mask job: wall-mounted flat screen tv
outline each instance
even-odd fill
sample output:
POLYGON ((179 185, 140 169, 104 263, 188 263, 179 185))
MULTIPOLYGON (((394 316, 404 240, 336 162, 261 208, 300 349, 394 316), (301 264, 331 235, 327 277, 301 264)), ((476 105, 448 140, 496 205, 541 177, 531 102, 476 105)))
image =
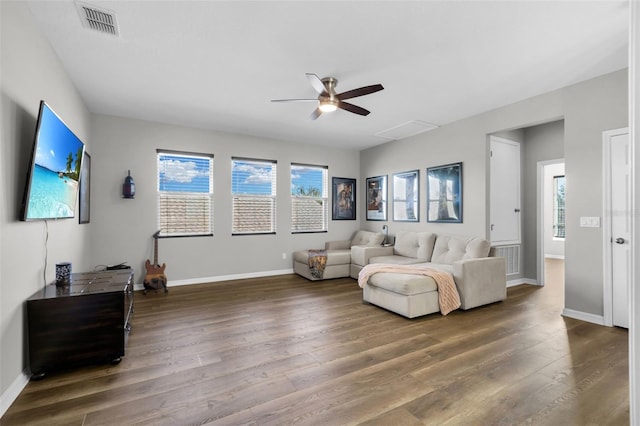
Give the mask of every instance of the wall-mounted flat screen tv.
POLYGON ((24 195, 21 216, 23 221, 69 218, 74 218, 78 192, 80 174, 84 152, 84 144, 69 128, 64 122, 45 102, 41 100, 37 122, 31 160, 24 195))

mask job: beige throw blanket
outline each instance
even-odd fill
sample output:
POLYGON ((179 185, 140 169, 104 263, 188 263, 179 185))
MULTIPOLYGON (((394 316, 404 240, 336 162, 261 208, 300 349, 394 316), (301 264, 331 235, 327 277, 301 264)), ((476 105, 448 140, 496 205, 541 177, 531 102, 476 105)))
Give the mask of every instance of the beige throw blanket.
POLYGON ((379 272, 385 272, 400 273, 429 276, 433 278, 438 288, 438 297, 441 314, 446 315, 452 311, 458 309, 461 305, 459 294, 452 275, 450 273, 438 271, 434 269, 426 268, 421 266, 407 265, 381 264, 368 264, 359 272, 358 283, 361 288, 365 286, 371 276, 379 272))

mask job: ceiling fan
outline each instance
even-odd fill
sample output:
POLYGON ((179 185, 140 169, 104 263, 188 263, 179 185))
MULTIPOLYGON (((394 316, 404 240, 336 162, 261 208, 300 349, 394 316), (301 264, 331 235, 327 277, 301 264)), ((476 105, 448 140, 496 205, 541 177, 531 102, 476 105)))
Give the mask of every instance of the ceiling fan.
POLYGON ((310 73, 306 73, 307 78, 312 86, 319 94, 317 98, 307 99, 278 99, 270 101, 272 102, 318 102, 318 106, 311 115, 310 118, 314 120, 318 118, 322 113, 334 111, 339 108, 363 116, 367 115, 371 112, 359 106, 343 101, 349 99, 370 94, 384 89, 382 85, 378 84, 362 87, 337 94, 335 90, 338 80, 332 77, 327 77, 320 79, 316 74, 310 73))

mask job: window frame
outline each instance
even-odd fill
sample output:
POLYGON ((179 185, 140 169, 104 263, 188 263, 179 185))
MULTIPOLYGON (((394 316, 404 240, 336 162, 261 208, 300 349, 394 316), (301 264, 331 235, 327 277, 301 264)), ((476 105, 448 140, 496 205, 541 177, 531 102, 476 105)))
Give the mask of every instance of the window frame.
POLYGON ((553 210, 552 214, 553 218, 553 239, 563 240, 566 239, 566 175, 558 175, 552 177, 553 199, 553 210), (562 206, 560 206, 559 193, 559 183, 561 178, 562 180, 562 206), (563 231, 560 233, 560 228, 563 231))
POLYGON ((231 187, 230 189, 232 201, 231 206, 232 211, 231 236, 248 235, 269 235, 276 234, 277 230, 277 160, 272 160, 241 157, 231 157, 231 187), (251 199, 255 201, 263 199, 267 199, 271 200, 270 215, 270 230, 256 230, 242 231, 236 228, 236 203, 244 199, 251 199), (264 165, 262 166, 270 165, 270 175, 271 194, 265 194, 235 192, 236 163, 240 163, 253 164, 257 166, 264 165))
POLYGON ((324 233, 328 232, 329 220, 329 173, 327 165, 321 165, 302 163, 292 163, 290 164, 291 206, 291 217, 290 230, 292 234, 315 233, 324 233), (293 219, 297 216, 295 210, 297 205, 301 204, 302 200, 311 200, 320 201, 322 206, 322 224, 320 229, 310 227, 306 229, 294 229, 295 223, 301 223, 293 219), (294 170, 299 169, 316 169, 322 173, 322 188, 320 188, 320 196, 304 195, 298 195, 294 194, 294 170))
MULTIPOLYGON (((200 237, 209 237, 214 235, 214 154, 163 149, 156 149, 156 176, 157 180, 156 191, 157 221, 158 228, 160 231, 159 238, 200 237), (192 192, 184 191, 170 191, 162 188, 161 165, 161 156, 192 158, 198 161, 208 161, 208 193, 192 192), (168 194, 164 196, 184 197, 196 199, 199 198, 208 200, 208 211, 205 216, 208 216, 208 223, 202 223, 207 230, 203 232, 169 232, 163 228, 164 222, 162 212, 162 201, 163 194, 168 194)), ((182 225, 188 225, 186 222, 182 225)))

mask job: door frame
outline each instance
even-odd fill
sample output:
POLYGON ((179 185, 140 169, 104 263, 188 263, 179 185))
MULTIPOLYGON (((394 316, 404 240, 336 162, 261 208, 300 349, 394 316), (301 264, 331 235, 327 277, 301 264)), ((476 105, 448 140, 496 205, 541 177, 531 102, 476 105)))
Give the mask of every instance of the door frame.
POLYGON ((544 217, 545 195, 544 191, 545 181, 545 175, 544 171, 546 166, 565 163, 565 158, 542 161, 537 161, 537 213, 536 222, 537 230, 536 234, 537 244, 537 285, 544 286, 545 284, 545 267, 544 263, 545 257, 544 234, 544 217))
POLYGON ((611 185, 611 139, 615 136, 629 134, 629 127, 603 131, 603 176, 602 180, 603 184, 603 216, 602 220, 603 252, 603 319, 604 325, 613 327, 613 298, 612 267, 611 260, 612 252, 611 243, 612 239, 611 228, 611 217, 609 213, 611 206, 611 195, 609 189, 611 185))

